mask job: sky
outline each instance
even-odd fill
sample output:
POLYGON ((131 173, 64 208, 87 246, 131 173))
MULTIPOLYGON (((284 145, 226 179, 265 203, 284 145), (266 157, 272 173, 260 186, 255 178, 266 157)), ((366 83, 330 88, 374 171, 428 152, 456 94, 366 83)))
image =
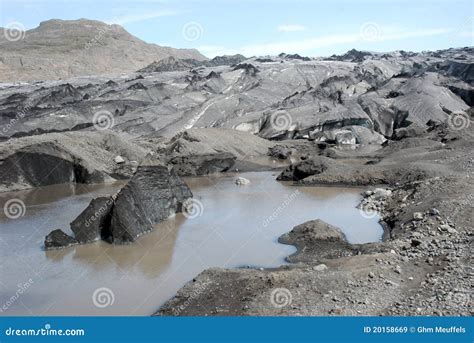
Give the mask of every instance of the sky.
POLYGON ((147 42, 179 48, 196 48, 210 59, 217 55, 240 53, 248 57, 256 55, 276 55, 282 52, 311 56, 326 56, 343 53, 351 49, 385 52, 397 50, 416 51, 444 49, 451 47, 474 46, 474 0, 468 0, 307 0, 185 0, 181 1, 159 0, 0 0, 0 26, 19 25, 29 29, 37 27, 41 21, 52 19, 75 19, 84 18, 119 24, 132 34, 147 42))

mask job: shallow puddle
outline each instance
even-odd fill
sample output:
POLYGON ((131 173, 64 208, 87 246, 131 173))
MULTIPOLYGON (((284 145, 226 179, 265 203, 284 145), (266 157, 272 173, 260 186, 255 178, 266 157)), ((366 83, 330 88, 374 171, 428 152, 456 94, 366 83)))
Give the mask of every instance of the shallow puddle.
POLYGON ((274 267, 285 264, 285 257, 294 252, 296 248, 276 242, 279 236, 305 221, 318 218, 341 228, 350 242, 357 243, 380 241, 383 231, 376 218, 364 218, 356 207, 361 198, 360 189, 328 187, 297 187, 275 181, 276 174, 269 172, 240 174, 251 181, 249 185, 237 186, 233 175, 192 178, 185 178, 193 193, 196 204, 193 218, 179 214, 156 226, 154 231, 139 238, 135 245, 115 246, 102 242, 47 252, 42 250, 44 236, 53 229, 60 228, 69 233, 69 224, 86 206, 93 197, 114 193, 122 184, 100 185, 62 185, 39 188, 32 191, 0 194, 1 205, 11 198, 21 199, 27 206, 24 216, 12 220, 0 214, 0 315, 151 315, 181 287, 204 269, 215 267, 233 268, 245 266, 274 267))

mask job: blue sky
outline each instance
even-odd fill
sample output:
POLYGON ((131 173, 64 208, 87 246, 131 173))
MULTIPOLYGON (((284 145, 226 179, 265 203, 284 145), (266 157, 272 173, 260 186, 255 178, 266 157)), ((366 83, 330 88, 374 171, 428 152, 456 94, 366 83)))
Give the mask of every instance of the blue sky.
POLYGON ((242 53, 246 56, 276 54, 283 52, 314 56, 326 56, 335 53, 342 53, 352 48, 374 51, 410 50, 415 51, 474 45, 474 2, 470 0, 360 0, 356 1, 344 0, 292 0, 215 1, 206 0, 182 1, 148 0, 0 0, 0 26, 5 26, 12 22, 19 22, 27 29, 35 28, 41 21, 53 18, 66 19, 89 18, 122 25, 132 34, 148 42, 182 48, 196 48, 209 57, 223 54, 242 53))

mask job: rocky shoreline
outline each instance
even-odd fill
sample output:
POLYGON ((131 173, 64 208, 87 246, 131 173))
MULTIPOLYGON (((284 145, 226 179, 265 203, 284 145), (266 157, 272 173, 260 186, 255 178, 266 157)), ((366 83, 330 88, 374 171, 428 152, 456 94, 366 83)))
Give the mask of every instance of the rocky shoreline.
POLYGON ((333 157, 310 156, 288 168, 280 175, 280 179, 287 179, 290 174, 296 182, 311 185, 367 185, 384 184, 384 190, 367 191, 361 205, 361 215, 371 216, 374 210, 379 211, 390 234, 384 242, 355 245, 348 244, 338 229, 318 220, 302 224, 280 238, 280 243, 296 245, 298 252, 288 258, 290 265, 272 269, 210 269, 203 272, 185 286, 158 311, 155 315, 311 315, 473 315, 473 309, 471 297, 473 276, 471 251, 472 247, 473 196, 474 186, 472 181, 474 144, 472 127, 457 131, 445 125, 439 125, 415 137, 391 142, 378 152, 366 154, 346 156, 344 152, 329 151, 325 154, 333 157))

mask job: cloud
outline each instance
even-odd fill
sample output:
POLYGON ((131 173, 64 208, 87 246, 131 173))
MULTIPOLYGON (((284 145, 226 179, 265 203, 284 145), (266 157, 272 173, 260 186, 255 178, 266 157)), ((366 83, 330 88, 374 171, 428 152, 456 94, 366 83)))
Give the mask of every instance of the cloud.
POLYGON ((108 24, 116 24, 121 25, 131 23, 138 22, 146 20, 153 19, 165 16, 170 16, 178 14, 176 11, 156 11, 154 12, 150 12, 138 14, 134 14, 122 16, 117 16, 109 20, 104 21, 108 24))
POLYGON ((276 55, 282 52, 293 53, 304 53, 313 51, 317 49, 331 46, 344 45, 354 45, 358 43, 376 44, 382 42, 440 35, 456 32, 451 28, 442 28, 411 30, 403 30, 395 28, 382 28, 380 34, 377 35, 375 40, 368 42, 362 37, 360 32, 349 33, 345 34, 320 36, 312 38, 279 42, 274 42, 243 46, 238 48, 232 49, 221 47, 213 47, 213 49, 201 50, 205 55, 211 57, 224 54, 234 54, 239 53, 248 56, 276 55))
POLYGON ((287 24, 285 25, 281 25, 277 27, 278 32, 293 32, 304 31, 306 28, 304 26, 297 24, 287 24))

